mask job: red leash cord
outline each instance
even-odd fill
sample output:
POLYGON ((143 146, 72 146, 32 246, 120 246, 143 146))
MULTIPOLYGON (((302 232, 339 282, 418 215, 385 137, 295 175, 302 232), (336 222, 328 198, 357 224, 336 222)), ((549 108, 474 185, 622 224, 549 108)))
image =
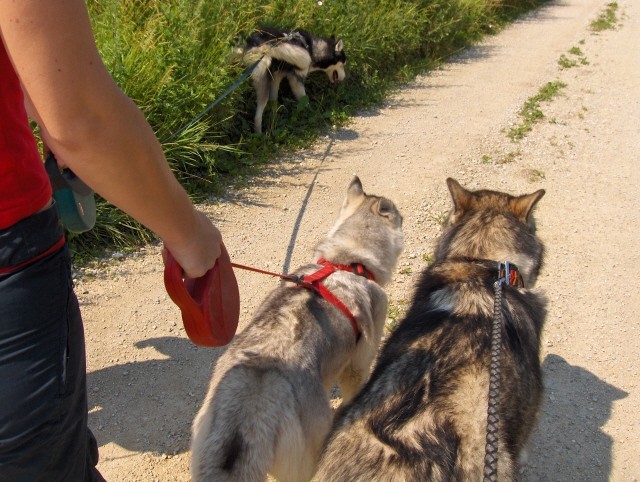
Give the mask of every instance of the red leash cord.
POLYGON ((235 268, 239 268, 245 270, 278 277, 289 281, 296 282, 298 281, 296 277, 288 275, 272 272, 267 271, 252 267, 232 262, 231 266, 235 268))

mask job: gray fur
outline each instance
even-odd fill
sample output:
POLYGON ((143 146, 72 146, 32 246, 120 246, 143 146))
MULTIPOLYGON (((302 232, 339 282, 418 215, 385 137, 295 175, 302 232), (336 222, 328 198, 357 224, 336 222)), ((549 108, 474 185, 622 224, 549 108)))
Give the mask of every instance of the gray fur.
POLYGON ((384 345, 368 382, 357 396, 338 413, 322 454, 315 481, 416 481, 482 481, 487 419, 491 323, 493 315, 493 283, 497 278, 497 261, 514 261, 523 268, 525 288, 504 287, 501 388, 498 409, 501 422, 499 432, 498 481, 517 480, 518 457, 534 425, 542 397, 542 381, 539 357, 541 332, 546 314, 544 298, 530 290, 542 263, 543 246, 534 231, 530 213, 545 191, 517 197, 492 191, 467 191, 452 179, 447 179, 454 205, 444 232, 438 241, 435 262, 423 272, 408 312, 384 345))
MULTIPOLYGON (((362 263, 376 277, 377 283, 347 271, 337 271, 323 282, 355 315, 361 335, 358 342, 349 320, 342 312, 313 292, 284 281, 263 302, 246 328, 238 334, 217 362, 205 401, 193 423, 191 475, 194 481, 264 481, 268 472, 282 482, 308 480, 312 477, 323 442, 329 430, 333 415, 327 394, 335 382, 339 384, 345 399, 351 399, 367 378, 381 338, 386 317, 387 297, 380 285, 388 282, 403 247, 402 218, 392 202, 385 198, 365 194, 357 176, 350 185, 338 219, 326 238, 318 244, 314 255, 337 264, 362 263)), ((320 265, 310 264, 297 269, 296 276, 318 271, 320 265)))

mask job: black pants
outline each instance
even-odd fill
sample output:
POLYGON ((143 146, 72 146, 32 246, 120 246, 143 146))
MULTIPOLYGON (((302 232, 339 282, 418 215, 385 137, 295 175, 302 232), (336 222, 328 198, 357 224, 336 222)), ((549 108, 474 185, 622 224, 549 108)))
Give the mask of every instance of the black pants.
MULTIPOLYGON (((72 287, 70 255, 66 246, 51 254, 18 270, 0 276, 0 482, 104 481, 95 467, 98 460, 97 443, 87 426, 86 363, 83 326, 78 303, 72 287)), ((0 268, 19 264, 46 250, 58 240, 61 234, 54 206, 0 232, 0 268)))

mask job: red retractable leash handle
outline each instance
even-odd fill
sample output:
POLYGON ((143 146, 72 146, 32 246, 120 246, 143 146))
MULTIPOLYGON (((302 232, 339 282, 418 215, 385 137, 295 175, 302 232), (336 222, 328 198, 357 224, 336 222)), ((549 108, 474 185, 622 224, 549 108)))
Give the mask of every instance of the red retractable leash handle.
POLYGON ((174 303, 180 308, 186 333, 193 343, 201 346, 212 347, 219 347, 228 344, 234 336, 238 325, 240 309, 239 291, 238 286, 230 259, 225 247, 221 244, 221 254, 213 268, 200 278, 194 279, 184 279, 182 268, 168 251, 165 262, 164 281, 167 292, 174 303))

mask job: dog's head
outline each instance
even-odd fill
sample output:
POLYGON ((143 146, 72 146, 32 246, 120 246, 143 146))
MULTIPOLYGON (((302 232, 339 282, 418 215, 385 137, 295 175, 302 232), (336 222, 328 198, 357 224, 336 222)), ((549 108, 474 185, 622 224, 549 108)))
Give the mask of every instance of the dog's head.
POLYGON ((333 36, 330 40, 330 46, 332 46, 332 54, 329 65, 324 69, 331 83, 334 84, 344 80, 346 75, 345 73, 346 57, 343 46, 343 40, 341 39, 336 42, 333 36))
POLYGON ((447 182, 453 203, 453 207, 448 217, 444 232, 439 241, 436 250, 436 260, 455 257, 461 257, 499 261, 509 261, 517 265, 525 281, 525 286, 533 285, 542 263, 543 247, 541 241, 535 236, 535 225, 532 215, 535 206, 545 193, 544 189, 532 193, 519 196, 513 196, 502 192, 487 190, 470 191, 462 187, 456 180, 449 178, 447 182))
POLYGON ((381 285, 388 283, 403 248, 402 216, 393 202, 385 197, 365 194, 360 179, 356 176, 350 183, 337 220, 325 239, 316 247, 316 258, 323 257, 337 263, 348 264, 355 262, 365 265, 374 275, 377 282, 381 285))

